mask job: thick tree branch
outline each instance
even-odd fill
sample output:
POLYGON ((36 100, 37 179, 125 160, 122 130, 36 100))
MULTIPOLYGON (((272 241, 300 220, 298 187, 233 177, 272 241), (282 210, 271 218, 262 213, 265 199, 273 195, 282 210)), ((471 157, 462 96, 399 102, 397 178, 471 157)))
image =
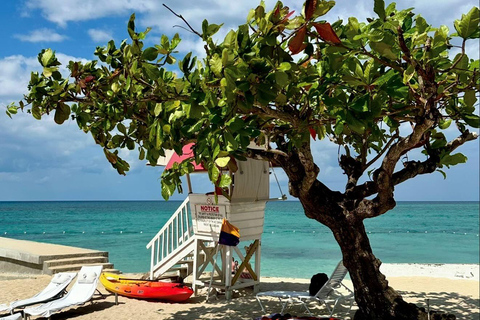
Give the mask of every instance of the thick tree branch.
POLYGON ((303 193, 307 193, 310 189, 314 182, 317 178, 319 171, 320 171, 318 167, 314 162, 309 143, 306 144, 299 150, 298 155, 300 161, 304 168, 305 172, 305 176, 302 182, 301 191, 303 193))
MULTIPOLYGON (((405 163, 403 169, 393 174, 392 179, 395 186, 405 181, 413 178, 420 174, 425 174, 434 172, 440 165, 438 157, 431 157, 426 160, 422 162, 418 161, 410 161, 405 163)), ((478 134, 474 132, 470 132, 467 130, 460 136, 448 143, 442 150, 449 154, 462 145, 467 142, 474 140, 478 138, 478 134)))
MULTIPOLYGON (((395 186, 420 174, 425 174, 434 172, 439 166, 438 160, 431 157, 423 162, 419 161, 410 161, 405 163, 405 167, 392 175, 392 184, 395 186)), ((369 197, 378 193, 378 184, 373 181, 368 181, 363 184, 355 187, 347 191, 345 195, 347 199, 354 200, 358 200, 369 197)), ((462 134, 462 135, 451 141, 442 149, 447 152, 450 153, 465 143, 474 140, 478 138, 478 134, 474 132, 469 132, 468 130, 462 134)), ((372 217, 376 215, 372 215, 367 217, 372 217)), ((365 202, 363 205, 367 205, 365 202)), ((373 205, 369 203, 368 205, 373 205)))

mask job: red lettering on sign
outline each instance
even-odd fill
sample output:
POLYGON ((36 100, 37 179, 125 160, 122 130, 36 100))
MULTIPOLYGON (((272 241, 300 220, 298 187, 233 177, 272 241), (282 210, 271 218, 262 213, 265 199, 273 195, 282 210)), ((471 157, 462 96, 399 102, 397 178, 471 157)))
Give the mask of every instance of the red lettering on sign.
POLYGON ((219 207, 217 206, 201 205, 200 208, 201 211, 206 212, 217 212, 218 214, 219 210, 219 207))

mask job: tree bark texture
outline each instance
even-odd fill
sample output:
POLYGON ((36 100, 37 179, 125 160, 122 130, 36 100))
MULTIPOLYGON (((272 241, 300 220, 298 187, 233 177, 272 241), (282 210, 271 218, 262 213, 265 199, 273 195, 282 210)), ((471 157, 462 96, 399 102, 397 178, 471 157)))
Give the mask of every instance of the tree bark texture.
MULTIPOLYGON (((381 261, 374 256, 362 219, 352 219, 348 212, 339 212, 333 213, 334 207, 330 207, 331 211, 329 215, 335 219, 324 219, 324 212, 317 210, 321 205, 313 203, 310 199, 302 198, 301 202, 305 209, 309 211, 306 216, 312 217, 317 216, 320 223, 328 222, 328 226, 331 230, 341 249, 344 265, 349 271, 354 288, 355 298, 359 310, 355 314, 354 320, 428 320, 425 310, 403 300, 400 294, 390 287, 386 278, 380 271, 381 261)), ((454 315, 431 315, 431 319, 455 319, 454 315)))
MULTIPOLYGON (((385 170, 377 170, 377 176, 373 182, 364 184, 361 197, 353 197, 347 193, 343 194, 337 191, 333 191, 317 179, 312 181, 312 177, 317 177, 318 169, 315 165, 307 167, 297 152, 290 152, 284 148, 284 155, 275 157, 276 162, 283 168, 289 179, 289 190, 291 195, 299 199, 304 209, 306 216, 316 220, 329 228, 332 232, 341 249, 344 265, 349 271, 354 288, 355 298, 359 310, 355 315, 355 320, 428 320, 425 310, 403 300, 400 294, 388 285, 386 278, 380 271, 381 261, 375 257, 363 223, 365 219, 378 216, 390 210, 396 206, 393 194, 395 184, 392 179, 392 172, 385 170), (376 198, 370 200, 365 197, 370 192, 378 192, 376 198), (372 183, 376 185, 371 187, 372 183)), ((455 319, 454 315, 435 315, 429 319, 455 319)), ((416 143, 415 139, 406 139, 401 141, 409 147, 409 143, 416 143)), ((393 152, 390 148, 390 154, 394 154, 395 158, 399 158, 403 151, 393 152)), ((305 153, 310 152, 306 148, 305 153)), ((353 195, 358 193, 354 190, 353 195)))

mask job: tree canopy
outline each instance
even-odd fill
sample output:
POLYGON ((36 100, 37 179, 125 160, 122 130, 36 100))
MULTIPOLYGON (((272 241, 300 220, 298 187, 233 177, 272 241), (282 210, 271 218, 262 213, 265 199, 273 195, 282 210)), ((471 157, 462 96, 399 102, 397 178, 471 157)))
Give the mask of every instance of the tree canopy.
MULTIPOLYGON (((395 186, 418 175, 439 171, 467 160, 463 154, 455 152, 459 146, 478 137, 470 128, 480 127, 480 119, 476 113, 477 98, 480 87, 479 61, 467 56, 467 44, 480 37, 479 10, 476 6, 454 22, 455 32, 451 33, 447 26, 433 27, 411 8, 399 10, 394 2, 386 6, 383 0, 374 0, 375 17, 360 22, 355 17, 330 23, 321 19, 334 5, 334 1, 306 0, 302 13, 295 13, 279 1, 270 11, 263 3, 250 11, 244 25, 229 31, 223 40, 216 42, 214 36, 222 26, 203 21, 201 31, 190 29, 205 42, 205 58, 198 58, 189 53, 181 58, 175 50, 181 40, 178 34, 170 38, 164 35, 159 43, 151 47, 144 47, 144 40, 149 31, 137 32, 133 14, 128 24, 129 39, 117 44, 112 41, 95 51, 98 61, 69 63, 70 77, 60 74, 54 51, 46 48, 37 56, 44 72, 32 74, 25 101, 9 106, 7 114, 13 114, 27 106, 34 118, 41 119, 42 115, 53 113, 55 122, 61 124, 71 117, 83 131, 91 133, 95 143, 103 148, 106 157, 119 174, 126 174, 130 165, 117 155, 120 148, 138 149, 140 159, 155 165, 166 149, 174 149, 178 154, 186 143, 195 142, 194 157, 164 172, 162 178, 162 196, 167 199, 181 186, 180 177, 193 170, 192 159, 208 169, 210 180, 221 187, 230 184, 229 175, 219 175, 222 168, 236 169, 235 161, 255 156, 274 161, 284 169, 289 179, 289 193, 300 199, 307 215, 337 231, 335 223, 357 221, 383 214, 395 206, 394 193, 395 186), (339 165, 348 178, 344 190, 332 191, 318 180, 319 168, 314 162, 310 146, 312 139, 326 139, 339 146, 339 165), (251 141, 269 146, 263 151, 247 149, 251 141), (457 138, 446 138, 456 131, 457 138)), ((336 236, 340 243, 347 235, 336 236)), ((356 290, 359 285, 352 274, 356 290)))
MULTIPOLYGON (((176 58, 175 49, 180 41, 178 34, 171 39, 163 35, 160 44, 145 49, 143 41, 149 31, 136 32, 133 14, 127 27, 130 38, 117 46, 113 41, 95 51, 98 60, 87 63, 69 62, 70 80, 58 72, 59 63, 51 49, 42 50, 38 59, 44 69, 41 74, 33 73, 25 101, 32 106, 29 112, 39 120, 43 114, 55 113, 55 122, 60 124, 72 116, 84 132, 91 132, 96 143, 103 147, 108 161, 123 175, 130 166, 118 156, 118 148, 139 149, 139 158, 154 164, 165 149, 181 150, 181 146, 190 141, 196 141, 195 160, 206 164, 212 181, 217 181, 219 167, 228 165, 227 157, 242 159, 251 140, 265 141, 300 150, 309 145, 310 136, 321 139, 326 138, 346 149, 340 165, 348 173, 350 186, 385 153, 392 143, 401 139, 401 133, 420 135, 414 145, 421 143, 423 151, 432 164, 440 168, 465 162, 465 156, 451 153, 456 145, 449 144, 442 132, 452 124, 456 125, 462 137, 469 137, 468 126, 479 127, 479 120, 474 107, 478 90, 478 60, 472 61, 465 53, 466 40, 478 38, 478 8, 474 8, 455 22, 456 34, 450 34, 446 26, 432 27, 419 15, 414 15, 411 9, 397 10, 394 2, 385 8, 383 1, 374 1, 377 18, 361 23, 354 17, 331 24, 319 19, 334 6, 334 1, 307 1, 303 14, 296 15, 280 2, 269 12, 262 4, 249 13, 247 23, 228 33, 222 43, 216 43, 212 38, 221 26, 203 21, 201 33, 195 31, 205 42, 206 59, 199 59, 190 53, 181 59, 176 58), (460 48, 452 45, 452 38, 461 38, 460 48), (419 122, 428 112, 430 119, 422 126, 419 122), (178 63, 178 71, 174 72, 167 66, 178 63)), ((191 165, 185 163, 164 175, 162 194, 167 199, 180 181, 179 176, 191 170, 191 165)), ((311 167, 309 182, 316 178, 318 170, 311 167)), ((419 162, 408 161, 404 167, 412 166, 419 162)), ((13 104, 7 112, 17 112, 13 104)), ((311 157, 304 153, 307 161, 313 163, 311 157)))

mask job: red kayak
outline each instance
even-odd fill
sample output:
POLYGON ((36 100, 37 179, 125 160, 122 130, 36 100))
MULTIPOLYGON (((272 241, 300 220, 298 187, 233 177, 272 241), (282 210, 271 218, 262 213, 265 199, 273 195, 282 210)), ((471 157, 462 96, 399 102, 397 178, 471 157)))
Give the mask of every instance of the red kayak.
POLYGON ((154 281, 150 281, 139 279, 122 279, 119 275, 105 272, 100 275, 100 280, 106 290, 124 296, 133 298, 144 299, 161 300, 171 302, 182 302, 188 299, 193 293, 192 289, 182 284, 177 283, 154 281))

